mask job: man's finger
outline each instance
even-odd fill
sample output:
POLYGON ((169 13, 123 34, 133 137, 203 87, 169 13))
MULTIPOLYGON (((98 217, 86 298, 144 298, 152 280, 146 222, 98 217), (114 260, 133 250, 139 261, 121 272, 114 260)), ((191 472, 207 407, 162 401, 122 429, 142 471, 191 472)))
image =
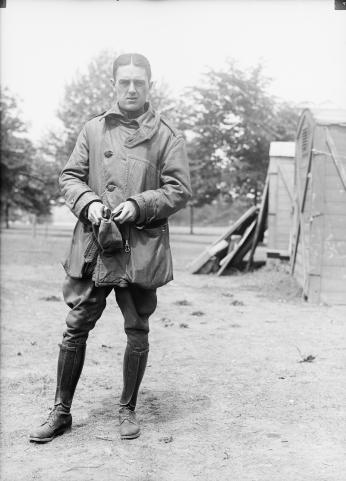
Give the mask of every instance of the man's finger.
POLYGON ((94 214, 92 214, 91 217, 91 219, 90 219, 93 224, 99 225, 100 221, 101 221, 101 217, 98 216, 94 214))
POLYGON ((117 207, 112 210, 112 214, 113 216, 119 214, 117 213, 121 212, 124 206, 124 202, 123 202, 121 203, 117 206, 117 207))
POLYGON ((122 224, 122 223, 126 221, 127 217, 127 213, 128 214, 126 211, 122 211, 119 215, 115 217, 116 222, 118 222, 122 224))
POLYGON ((129 220, 131 216, 131 212, 127 205, 125 203, 125 205, 119 216, 116 216, 115 220, 120 223, 123 223, 129 220))

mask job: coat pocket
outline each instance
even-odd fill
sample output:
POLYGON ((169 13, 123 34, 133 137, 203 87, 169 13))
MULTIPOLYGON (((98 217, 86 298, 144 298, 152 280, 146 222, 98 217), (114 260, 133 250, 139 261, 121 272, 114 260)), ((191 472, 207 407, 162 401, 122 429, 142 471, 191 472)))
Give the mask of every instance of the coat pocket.
POLYGON ((129 231, 129 242, 131 248, 127 265, 127 277, 129 282, 136 284, 144 288, 157 288, 167 283, 173 279, 173 272, 172 259, 169 242, 169 232, 168 223, 161 226, 152 228, 144 228, 140 229, 132 225, 129 231))
POLYGON ((77 221, 74 230, 71 242, 65 259, 62 263, 65 270, 68 275, 73 278, 78 278, 91 277, 98 253, 98 247, 91 226, 83 224, 81 221, 77 221))

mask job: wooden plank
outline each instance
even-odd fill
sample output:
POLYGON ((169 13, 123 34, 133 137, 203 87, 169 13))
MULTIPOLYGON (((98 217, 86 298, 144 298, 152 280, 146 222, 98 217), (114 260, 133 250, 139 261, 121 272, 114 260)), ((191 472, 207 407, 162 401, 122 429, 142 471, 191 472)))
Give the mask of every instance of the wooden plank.
POLYGON ((209 251, 211 255, 215 255, 224 250, 228 248, 228 243, 227 241, 223 239, 219 243, 214 245, 210 247, 209 251))
POLYGON ((255 250, 260 238, 264 239, 263 238, 265 227, 268 209, 268 205, 269 195, 268 197, 269 189, 269 180, 268 176, 267 176, 262 197, 261 204, 256 225, 249 256, 249 259, 247 263, 246 270, 247 271, 252 267, 255 250))
POLYGON ((266 254, 267 256, 267 258, 282 259, 288 260, 289 258, 289 251, 284 249, 279 249, 275 250, 267 250, 266 254))
POLYGON ((309 302, 315 303, 319 303, 320 302, 321 290, 321 278, 319 275, 313 276, 309 275, 309 289, 307 294, 307 298, 309 302))
POLYGON ((282 189, 281 187, 278 193, 278 200, 277 211, 279 211, 283 209, 285 210, 289 210, 292 204, 292 203, 290 199, 285 191, 283 191, 283 187, 282 189))
MULTIPOLYGON (((335 176, 339 177, 339 175, 337 171, 334 163, 330 155, 326 155, 324 154, 325 163, 326 167, 326 176, 329 177, 335 177, 335 176)), ((339 180, 341 183, 340 177, 339 180)), ((328 153, 329 153, 328 149, 327 152, 328 153)))
POLYGON ((311 164, 312 160, 312 155, 311 151, 312 143, 312 139, 313 135, 311 135, 311 140, 309 146, 309 152, 310 152, 308 160, 305 178, 302 187, 301 184, 301 180, 300 175, 297 175, 297 201, 296 205, 297 223, 296 232, 293 238, 294 240, 292 260, 291 267, 291 273, 295 272, 294 271, 294 265, 296 257, 299 242, 301 242, 303 251, 302 255, 303 271, 304 280, 302 285, 303 287, 304 293, 306 293, 307 285, 306 286, 307 278, 308 266, 307 257, 305 254, 305 242, 303 228, 303 216, 310 177, 311 164))
POLYGON ((286 238, 282 240, 278 240, 276 244, 276 248, 279 250, 282 250, 289 251, 289 244, 287 240, 287 238, 286 238))
POLYGON ((322 269, 332 267, 345 267, 346 265, 346 258, 334 257, 330 258, 323 256, 323 265, 322 269))
POLYGON ((326 175, 326 188, 331 190, 336 189, 345 190, 338 174, 337 175, 336 168, 334 174, 335 175, 326 175))
MULTIPOLYGON (((340 220, 334 222, 330 222, 326 218, 325 237, 324 242, 339 241, 341 241, 346 240, 346 225, 341 222, 340 221, 340 220)), ((325 247, 326 249, 326 245, 325 243, 325 247)))
POLYGON ((294 199, 292 189, 291 191, 291 186, 288 185, 288 179, 286 179, 284 174, 282 170, 278 164, 278 172, 280 180, 282 183, 285 189, 290 201, 290 205, 294 203, 294 199))
POLYGON ((298 241, 296 258, 294 266, 294 276, 300 286, 303 286, 304 280, 304 265, 302 253, 302 246, 300 241, 299 243, 298 241))
POLYGON ((244 257, 244 255, 248 252, 251 247, 248 242, 251 235, 253 235, 256 226, 257 220, 256 218, 247 229, 243 235, 240 241, 229 254, 228 253, 225 259, 224 259, 221 267, 217 273, 217 277, 218 276, 222 275, 226 269, 232 265, 236 258, 237 262, 244 257))
POLYGON ((268 213, 271 217, 270 222, 268 217, 268 243, 271 247, 275 247, 276 243, 277 221, 277 216, 278 200, 277 202, 278 185, 277 162, 275 158, 271 158, 268 172, 267 176, 269 180, 269 192, 268 213))
POLYGON ((324 243, 323 258, 325 264, 328 264, 329 260, 331 263, 333 259, 340 260, 340 261, 344 259, 346 255, 346 240, 329 239, 327 238, 324 243))
POLYGON ((325 206, 325 214, 331 215, 335 214, 336 215, 340 218, 340 222, 345 222, 344 216, 346 216, 346 207, 344 202, 340 202, 340 201, 333 202, 329 201, 325 206))
POLYGON ((197 257, 188 267, 189 271, 193 274, 197 274, 206 262, 214 255, 212 250, 214 246, 225 240, 229 243, 230 237, 234 234, 243 234, 245 230, 257 215, 258 208, 256 206, 252 206, 233 224, 227 229, 225 233, 218 238, 197 257))
POLYGON ((309 234, 308 244, 310 248, 309 251, 309 278, 307 296, 311 302, 319 302, 321 293, 321 282, 323 258, 323 250, 325 227, 324 204, 325 206, 325 182, 324 159, 322 156, 314 157, 314 161, 311 166, 311 216, 309 220, 309 226, 306 230, 309 234))
POLYGON ((288 245, 289 235, 291 224, 289 223, 279 223, 278 226, 278 234, 277 236, 278 240, 283 239, 285 239, 288 245))
POLYGON ((290 219, 286 219, 282 218, 279 220, 278 221, 278 235, 282 234, 286 236, 287 238, 287 233, 289 232, 291 225, 290 219))
MULTIPOLYGON (((313 140, 315 133, 315 127, 310 119, 310 126, 308 120, 306 127, 310 132, 310 136, 308 140, 307 155, 296 156, 298 164, 296 180, 297 184, 297 202, 296 206, 297 220, 297 226, 295 234, 292 238, 294 242, 293 247, 293 252, 291 266, 291 272, 294 273, 294 265, 296 258, 298 245, 301 243, 302 253, 302 273, 303 277, 302 284, 304 294, 307 295, 308 291, 308 276, 307 274, 309 270, 309 255, 307 251, 308 242, 306 242, 306 235, 304 222, 306 215, 309 215, 310 209, 309 202, 306 202, 308 191, 310 192, 311 188, 310 183, 312 159, 312 150, 313 140), (306 164, 305 175, 302 180, 302 173, 303 171, 306 164)), ((297 142, 301 139, 297 137, 297 142)))
MULTIPOLYGON (((344 224, 344 220, 343 218, 346 214, 346 212, 342 215, 332 212, 328 214, 327 213, 326 218, 329 226, 330 225, 340 225, 340 227, 345 227, 346 229, 346 224, 344 224)), ((345 207, 346 209, 346 205, 345 203, 345 207)))
POLYGON ((342 284, 340 285, 340 289, 345 289, 346 291, 346 284, 344 285, 343 283, 346 279, 346 265, 345 263, 342 267, 339 263, 339 265, 331 266, 323 266, 323 278, 326 279, 331 279, 338 280, 342 280, 342 284))
POLYGON ((345 281, 343 278, 342 280, 333 278, 323 278, 321 281, 321 289, 323 293, 323 294, 330 293, 343 293, 346 299, 346 286, 345 281))
POLYGON ((275 221, 273 221, 272 217, 268 217, 268 231, 267 229, 268 237, 267 242, 268 248, 276 249, 275 234, 275 221))
POLYGON ((235 267, 240 267, 240 266, 242 262, 248 254, 251 249, 254 235, 255 235, 255 232, 258 220, 255 220, 253 224, 254 225, 249 226, 249 232, 245 234, 244 235, 245 239, 243 244, 239 247, 238 251, 235 254, 233 259, 232 260, 232 265, 235 267))
POLYGON ((328 188, 330 189, 326 189, 325 194, 326 202, 345 202, 345 206, 346 204, 346 191, 342 189, 336 189, 328 188))
POLYGON ((321 302, 332 305, 346 305, 346 297, 344 293, 332 292, 330 292, 324 293, 322 288, 321 298, 320 301, 321 302))

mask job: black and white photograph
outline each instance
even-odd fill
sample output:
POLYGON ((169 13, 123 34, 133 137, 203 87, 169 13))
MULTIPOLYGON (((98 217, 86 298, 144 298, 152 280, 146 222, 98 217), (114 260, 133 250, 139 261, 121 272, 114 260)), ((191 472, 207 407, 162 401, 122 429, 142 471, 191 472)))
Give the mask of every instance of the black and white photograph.
POLYGON ((1 219, 0 377, 0 480, 11 481, 346 481, 346 0, 4 0, 0 2, 1 219))

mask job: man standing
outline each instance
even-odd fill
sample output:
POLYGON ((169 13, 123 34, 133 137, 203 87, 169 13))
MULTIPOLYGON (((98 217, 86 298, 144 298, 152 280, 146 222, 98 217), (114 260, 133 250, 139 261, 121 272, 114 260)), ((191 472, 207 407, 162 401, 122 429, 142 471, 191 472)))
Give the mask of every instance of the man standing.
POLYGON ((140 54, 125 54, 118 56, 113 65, 113 80, 116 102, 109 111, 88 121, 83 127, 71 156, 60 177, 60 185, 67 204, 78 219, 73 235, 70 250, 64 265, 67 274, 63 288, 64 300, 71 309, 67 317, 58 360, 56 393, 54 407, 45 423, 31 433, 30 440, 34 442, 48 442, 71 427, 72 421, 70 410, 75 389, 83 366, 88 335, 105 308, 107 297, 113 289, 124 318, 124 327, 127 338, 123 368, 123 389, 120 400, 119 418, 121 439, 131 439, 139 436, 140 428, 135 413, 138 392, 146 366, 149 348, 148 337, 150 316, 157 306, 156 289, 172 280, 172 266, 167 219, 173 213, 184 207, 191 194, 188 166, 183 137, 179 134, 153 109, 148 100, 151 84, 151 69, 148 60, 140 54))

